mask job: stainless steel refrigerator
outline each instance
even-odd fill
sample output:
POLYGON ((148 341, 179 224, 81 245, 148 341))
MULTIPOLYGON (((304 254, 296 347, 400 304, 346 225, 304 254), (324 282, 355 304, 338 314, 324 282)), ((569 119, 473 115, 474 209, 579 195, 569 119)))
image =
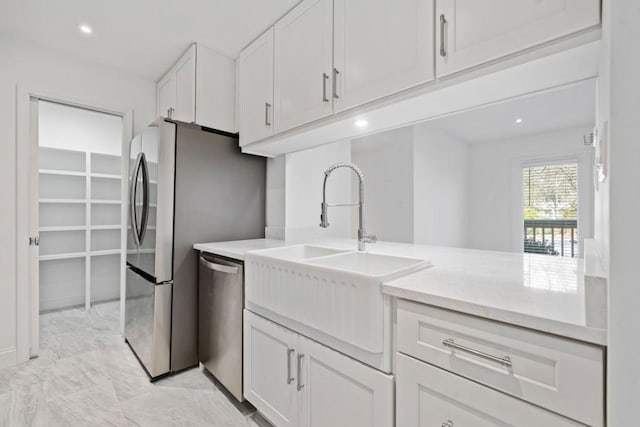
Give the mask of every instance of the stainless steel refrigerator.
POLYGON ((125 313, 125 339, 152 379, 196 365, 198 361, 198 256, 191 246, 196 242, 264 238, 266 162, 264 158, 241 154, 236 137, 187 124, 181 124, 161 119, 134 137, 130 147, 129 209, 125 313))

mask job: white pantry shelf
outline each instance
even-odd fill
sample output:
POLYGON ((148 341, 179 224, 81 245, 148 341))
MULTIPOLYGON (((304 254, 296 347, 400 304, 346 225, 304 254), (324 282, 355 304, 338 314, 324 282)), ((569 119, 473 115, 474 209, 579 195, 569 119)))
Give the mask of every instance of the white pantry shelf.
POLYGON ((39 169, 39 173, 43 175, 55 175, 68 176, 85 177, 86 173, 85 172, 73 171, 62 170, 50 169, 39 169))
POLYGON ((45 261, 46 275, 56 279, 47 284, 47 294, 41 302, 41 307, 62 308, 69 304, 65 303, 83 297, 86 310, 95 302, 119 296, 123 267, 120 255, 126 250, 121 247, 120 233, 121 185, 121 157, 109 154, 44 147, 40 147, 39 153, 40 199, 41 249, 44 254, 38 257, 40 261, 45 261))
POLYGON ((91 203, 94 204, 121 204, 121 200, 91 200, 91 203))
POLYGON ((110 174, 98 173, 91 173, 90 177, 95 178, 110 179, 117 180, 121 180, 121 176, 119 175, 110 174))
POLYGON ((63 204, 85 204, 89 201, 86 199, 74 199, 52 198, 41 198, 43 199, 39 199, 39 203, 63 204))
POLYGON ((121 254, 122 251, 119 249, 114 249, 110 250, 106 250, 92 251, 90 253, 91 256, 101 256, 110 255, 121 254))
POLYGON ((60 260, 67 259, 78 258, 82 258, 86 257, 86 252, 77 252, 75 253, 65 253, 57 254, 43 255, 39 256, 39 260, 42 261, 60 260))
POLYGON ((117 230, 121 229, 121 225, 117 224, 118 225, 93 225, 91 226, 91 230, 117 230))
POLYGON ((39 227, 39 231, 42 232, 74 231, 82 231, 87 230, 87 227, 83 225, 78 225, 80 226, 57 226, 43 227, 39 227))

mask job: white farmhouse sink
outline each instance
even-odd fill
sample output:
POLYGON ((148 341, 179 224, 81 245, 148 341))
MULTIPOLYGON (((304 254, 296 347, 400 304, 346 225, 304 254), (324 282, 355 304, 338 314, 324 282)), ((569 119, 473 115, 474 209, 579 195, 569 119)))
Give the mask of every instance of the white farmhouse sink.
POLYGON ((249 252, 245 256, 245 285, 246 305, 250 310, 274 319, 295 330, 299 324, 319 333, 319 337, 312 337, 322 341, 322 336, 328 336, 371 353, 383 353, 383 338, 384 321, 383 310, 384 297, 381 291, 381 284, 428 267, 429 263, 421 259, 390 256, 363 252, 343 251, 307 245, 300 245, 249 252))
POLYGON ((308 261, 311 264, 337 270, 378 278, 382 281, 390 280, 394 278, 393 276, 402 276, 421 269, 427 266, 425 261, 417 259, 375 254, 364 252, 349 252, 338 255, 312 259, 308 261))
POLYGON ((347 252, 347 251, 317 246, 307 245, 297 245, 293 246, 286 246, 259 251, 263 256, 275 258, 283 260, 303 260, 337 254, 347 252))

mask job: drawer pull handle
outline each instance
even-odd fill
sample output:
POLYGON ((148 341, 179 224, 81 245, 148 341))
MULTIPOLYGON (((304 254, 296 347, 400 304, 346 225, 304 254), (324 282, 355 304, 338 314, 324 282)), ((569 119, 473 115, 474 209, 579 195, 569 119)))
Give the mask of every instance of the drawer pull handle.
POLYGON ((302 361, 304 357, 304 354, 298 354, 297 357, 297 391, 301 391, 304 386, 302 382, 302 361))
POLYGON ((450 420, 448 420, 444 422, 441 425, 441 427, 453 427, 454 425, 452 421, 450 420))
POLYGON ((322 76, 322 80, 323 84, 322 89, 322 101, 325 102, 329 102, 329 100, 327 96, 327 81, 329 80, 329 76, 325 73, 323 73, 322 76))
POLYGON ((293 349, 288 349, 287 352, 287 384, 292 384, 290 383, 294 381, 294 377, 291 376, 291 357, 293 354, 295 350, 293 349))
POLYGON ((446 19, 444 14, 440 14, 440 56, 442 57, 446 57, 447 53, 445 45, 445 37, 446 39, 445 27, 448 23, 446 19))
POLYGON ((458 350, 469 353, 487 360, 492 361, 498 363, 503 366, 509 368, 512 366, 512 362, 509 356, 500 357, 496 356, 465 346, 455 343, 453 339, 449 338, 450 339, 443 340, 442 343, 445 347, 458 350))
POLYGON ((266 102, 265 105, 265 126, 271 126, 270 115, 270 110, 272 106, 270 103, 266 102))

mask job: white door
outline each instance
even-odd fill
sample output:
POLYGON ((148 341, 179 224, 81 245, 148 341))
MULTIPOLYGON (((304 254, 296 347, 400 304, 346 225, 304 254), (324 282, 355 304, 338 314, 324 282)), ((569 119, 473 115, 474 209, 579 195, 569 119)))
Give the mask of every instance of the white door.
POLYGON ((393 377, 378 371, 300 335, 297 357, 300 361, 303 380, 299 386, 301 394, 300 427, 328 426, 337 427, 388 427, 393 425, 393 377))
POLYGON ((507 426, 532 427, 549 426, 566 427, 584 425, 476 383, 397 352, 396 363, 396 427, 454 427, 463 426, 484 427, 507 426))
POLYGON ((195 123, 195 111, 196 107, 195 103, 196 79, 196 49, 194 44, 178 62, 175 67, 176 79, 176 108, 174 119, 184 122, 191 123, 195 123))
POLYGON ((158 116, 168 118, 175 117, 176 99, 176 85, 175 72, 172 70, 159 81, 157 85, 157 90, 158 116))
POLYGON ((296 369, 296 348, 298 341, 298 335, 293 332, 244 309, 244 348, 243 352, 244 378, 244 396, 267 418, 278 427, 298 427, 298 393, 296 389, 297 374, 296 369))
POLYGON ((337 87, 337 96, 334 100, 334 112, 341 111, 434 79, 433 12, 433 0, 335 0, 335 22, 334 65, 338 71, 336 83, 337 87))
POLYGON ((275 131, 278 133, 332 114, 333 109, 332 105, 333 35, 333 0, 305 0, 275 24, 275 70, 274 93, 274 119, 275 131))
POLYGON ((30 98, 29 105, 29 133, 30 137, 29 144, 29 205, 28 209, 29 215, 29 294, 30 307, 29 322, 30 347, 29 357, 35 357, 39 355, 39 331, 40 327, 39 318, 40 307, 39 300, 40 281, 39 272, 40 267, 39 262, 39 161, 39 126, 38 99, 34 98, 30 98), (38 240, 31 240, 33 236, 38 240))
POLYGON ((600 20, 600 2, 596 0, 487 0, 483 1, 471 0, 436 0, 436 61, 437 75, 442 76, 487 62, 578 31, 598 24, 600 20))
POLYGON ((238 58, 240 99, 240 144, 244 145, 273 135, 273 80, 274 30, 271 28, 257 39, 242 52, 238 58))

